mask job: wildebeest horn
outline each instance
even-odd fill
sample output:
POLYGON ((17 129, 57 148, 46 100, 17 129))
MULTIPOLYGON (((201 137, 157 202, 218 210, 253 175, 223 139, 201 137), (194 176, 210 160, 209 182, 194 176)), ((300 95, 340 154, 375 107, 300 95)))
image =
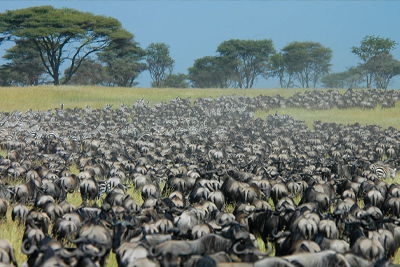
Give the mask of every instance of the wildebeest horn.
POLYGON ((75 249, 75 250, 71 252, 67 250, 63 249, 58 252, 59 256, 62 256, 60 257, 65 258, 78 257, 83 255, 83 252, 79 249, 75 249))
POLYGON ((87 240, 87 238, 85 237, 81 237, 74 240, 72 239, 70 234, 72 233, 68 233, 67 236, 68 241, 72 243, 77 243, 81 242, 85 240, 87 240))
POLYGON ((278 206, 280 207, 277 207, 275 211, 279 213, 285 208, 282 206, 278 206))
POLYGON ((283 236, 284 233, 282 232, 277 232, 279 231, 275 228, 272 232, 273 233, 271 233, 274 238, 277 239, 278 239, 283 236))
POLYGON ((25 255, 30 255, 34 253, 34 252, 39 250, 37 246, 35 245, 31 245, 29 249, 27 251, 25 248, 28 241, 29 240, 24 240, 21 246, 21 249, 22 253, 27 254, 25 255))
POLYGON ((285 211, 286 210, 287 211, 294 211, 297 209, 293 208, 295 207, 290 206, 286 207, 285 211))
POLYGON ((345 211, 343 210, 336 210, 336 212, 335 210, 333 214, 336 215, 341 215, 345 214, 345 211))
POLYGON ((253 254, 257 255, 258 256, 266 257, 270 255, 271 254, 273 249, 272 248, 272 247, 267 244, 265 244, 265 248, 268 250, 265 252, 264 252, 259 249, 255 249, 253 250, 253 254))
POLYGON ((362 225, 367 226, 369 226, 374 223, 374 222, 371 217, 367 216, 366 219, 362 219, 361 221, 362 225))
POLYGON ((156 248, 157 247, 153 246, 149 248, 149 255, 152 257, 156 257, 160 255, 162 253, 160 252, 157 253, 156 250, 156 248))
POLYGON ((103 246, 101 246, 101 249, 99 253, 94 254, 90 251, 88 251, 86 246, 83 246, 83 251, 87 256, 94 257, 102 257, 104 256, 106 252, 106 248, 103 246))
POLYGON ((247 254, 251 251, 249 249, 245 249, 241 251, 240 251, 236 248, 240 245, 239 241, 238 243, 234 244, 232 248, 232 249, 234 253, 239 255, 242 254, 247 254))

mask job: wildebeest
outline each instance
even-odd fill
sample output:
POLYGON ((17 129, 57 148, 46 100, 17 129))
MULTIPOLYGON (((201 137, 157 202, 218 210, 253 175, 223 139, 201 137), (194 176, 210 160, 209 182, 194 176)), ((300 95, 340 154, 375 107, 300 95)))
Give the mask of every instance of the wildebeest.
MULTIPOLYGON (((256 110, 278 109, 284 107, 315 109, 367 107, 366 103, 383 103, 400 95, 395 91, 347 90, 343 96, 336 90, 323 91, 312 90, 289 97, 259 95, 254 98, 242 96, 228 96, 196 99, 193 103, 179 98, 151 106, 143 100, 114 109, 107 105, 104 109, 85 108, 7 113, 0 112, 0 140, 2 147, 8 150, 8 158, 0 160, 0 172, 3 178, 0 192, 11 204, 27 202, 35 204, 28 223, 24 249, 38 251, 34 264, 82 265, 93 266, 103 264, 109 248, 118 251, 119 263, 124 266, 145 264, 158 265, 173 265, 177 263, 171 256, 179 256, 181 266, 210 261, 220 264, 239 264, 251 266, 271 265, 278 266, 333 264, 340 266, 356 265, 389 264, 389 258, 400 244, 396 203, 398 187, 388 181, 400 164, 394 155, 399 155, 399 131, 395 128, 382 129, 375 125, 345 125, 316 121, 311 130, 302 122, 278 112, 264 119, 254 118, 256 110), (197 248, 186 255, 178 254, 171 243, 182 247, 182 251, 211 234, 215 242, 222 238, 230 240, 221 252, 197 248), (61 249, 62 253, 46 247, 42 235, 73 236, 78 248, 61 249), (268 258, 258 251, 252 235, 260 235, 262 241, 275 243, 277 257, 268 258), (91 224, 100 224, 109 232, 104 240, 81 236, 81 231, 91 224), (79 189, 84 203, 71 205, 65 201, 66 192, 75 194, 79 189), (25 176, 25 184, 13 186, 5 183, 25 176), (347 228, 356 224, 362 234, 356 240, 352 235, 354 229, 347 228), (55 222, 52 233, 48 233, 47 221, 55 222), (99 199, 102 204, 98 206, 93 201, 99 199), (377 240, 383 250, 371 240, 377 240), (212 254, 203 256, 204 251, 212 254)), ((25 209, 21 204, 14 214, 23 218, 25 209)))

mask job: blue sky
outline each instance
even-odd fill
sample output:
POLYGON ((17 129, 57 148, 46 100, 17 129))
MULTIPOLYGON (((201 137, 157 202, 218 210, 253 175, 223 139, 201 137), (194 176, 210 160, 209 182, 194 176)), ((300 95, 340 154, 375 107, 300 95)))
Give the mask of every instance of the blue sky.
MULTIPOLYGON (((193 65, 195 59, 210 55, 216 55, 217 46, 225 40, 234 39, 272 39, 277 52, 290 42, 297 41, 316 41, 333 50, 332 67, 333 72, 343 71, 346 67, 358 65, 357 57, 350 52, 352 46, 359 46, 362 39, 367 35, 374 35, 394 40, 400 43, 400 1, 216 1, 0 1, 0 12, 40 5, 51 5, 58 8, 63 7, 68 7, 100 15, 104 15, 116 18, 121 22, 124 28, 134 34, 136 40, 144 49, 152 42, 164 42, 170 46, 170 55, 175 61, 174 73, 187 73, 187 69, 193 65)), ((254 88, 271 88, 280 85, 276 80, 259 78, 254 88)), ((147 72, 143 72, 137 81, 141 87, 149 87, 151 80, 147 72)), ((396 77, 389 88, 400 88, 400 77, 396 77)), ((393 53, 395 58, 400 60, 400 45, 393 53)), ((0 57, 4 52, 6 46, 2 45, 0 49, 0 57)), ((1 64, 5 62, 0 60, 1 64)))

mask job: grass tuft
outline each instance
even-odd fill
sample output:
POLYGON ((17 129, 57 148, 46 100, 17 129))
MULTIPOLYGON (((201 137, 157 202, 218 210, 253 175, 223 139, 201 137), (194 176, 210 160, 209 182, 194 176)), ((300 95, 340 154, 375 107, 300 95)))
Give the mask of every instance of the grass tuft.
POLYGON ((363 198, 358 198, 357 200, 357 204, 359 208, 363 209, 365 205, 364 200, 363 198))
MULTIPOLYGON (((357 123, 364 125, 377 125, 385 129, 392 127, 400 129, 400 120, 398 119, 400 116, 400 105, 396 105, 396 107, 389 109, 380 109, 364 110, 360 108, 342 109, 335 108, 328 110, 317 110, 319 111, 296 108, 277 109, 280 113, 289 115, 298 120, 303 121, 309 129, 313 130, 314 122, 319 121, 330 123, 336 123, 346 125, 351 125, 357 123)), ((257 110, 255 113, 255 117, 265 119, 270 115, 275 114, 276 110, 271 110, 267 111, 263 110, 257 110)))
POLYGON ((82 204, 82 200, 81 195, 79 192, 75 191, 74 193, 68 193, 67 198, 67 200, 68 202, 76 207, 80 206, 82 204))
POLYGON ((162 193, 161 197, 164 198, 168 198, 172 192, 174 192, 175 189, 170 187, 168 188, 166 188, 166 182, 162 180, 161 182, 160 180, 159 186, 162 193))
MULTIPOLYGON (((257 239, 258 247, 261 251, 266 252, 267 252, 267 249, 264 242, 260 236, 257 236, 257 239)), ((268 241, 268 246, 272 248, 272 251, 270 255, 269 253, 269 257, 274 257, 275 255, 275 247, 273 243, 269 242, 268 241)))
POLYGON ((268 202, 270 204, 272 211, 275 211, 275 205, 271 197, 270 199, 269 197, 268 202))
POLYGON ((234 211, 236 206, 234 204, 230 203, 231 204, 224 204, 223 209, 223 211, 228 213, 233 214, 234 211))
POLYGON ((302 196, 301 194, 298 194, 294 196, 293 199, 294 203, 298 206, 301 200, 302 196))
POLYGON ((6 158, 7 156, 7 152, 8 154, 7 150, 1 150, 1 147, 0 150, 0 156, 3 156, 1 157, 6 158))
POLYGON ((161 102, 168 102, 173 98, 179 96, 185 99, 190 97, 193 102, 196 98, 210 97, 219 97, 223 94, 230 95, 254 97, 261 95, 275 96, 279 94, 284 97, 289 97, 299 92, 303 93, 307 89, 249 89, 245 90, 239 89, 187 89, 165 88, 137 88, 86 86, 37 86, 33 87, 0 87, 0 111, 11 111, 16 110, 25 111, 29 109, 36 110, 47 110, 61 107, 60 103, 64 103, 64 108, 83 108, 88 105, 95 109, 103 108, 107 104, 112 104, 114 109, 118 107, 123 103, 131 105, 139 99, 143 99, 150 102, 151 105, 161 102))
POLYGON ((76 163, 74 163, 70 166, 70 170, 72 174, 77 175, 80 173, 80 169, 79 171, 78 166, 76 163))
POLYGON ((0 235, 0 239, 5 239, 9 241, 12 245, 15 251, 15 254, 17 262, 20 266, 24 261, 28 260, 27 259, 26 255, 21 252, 22 237, 24 232, 24 225, 20 225, 16 222, 12 221, 11 217, 11 213, 14 206, 10 205, 9 204, 7 212, 6 217, 1 219, 0 235))
POLYGON ((144 201, 142 198, 142 193, 140 189, 136 190, 136 188, 132 185, 128 185, 128 188, 126 193, 132 197, 139 205, 141 205, 145 202, 144 201))

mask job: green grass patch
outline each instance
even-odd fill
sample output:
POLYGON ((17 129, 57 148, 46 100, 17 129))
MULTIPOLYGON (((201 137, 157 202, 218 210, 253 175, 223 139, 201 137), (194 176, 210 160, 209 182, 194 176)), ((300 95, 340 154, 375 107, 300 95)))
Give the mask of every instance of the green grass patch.
POLYGON ((269 197, 268 202, 271 207, 272 211, 275 211, 275 205, 271 197, 270 199, 269 197))
POLYGON ((261 251, 265 252, 267 251, 265 245, 265 244, 261 237, 259 236, 257 236, 257 239, 258 247, 261 251))
MULTIPOLYGON (((387 109, 383 109, 377 108, 373 110, 364 110, 359 108, 343 109, 334 108, 329 110, 310 110, 294 108, 278 109, 281 115, 285 114, 289 115, 298 120, 304 121, 306 126, 312 130, 314 126, 314 122, 319 121, 331 123, 336 123, 346 125, 351 125, 357 123, 365 125, 377 125, 385 129, 392 127, 400 129, 400 106, 398 103, 395 108, 387 109)), ((255 112, 255 116, 258 118, 266 119, 268 115, 275 114, 276 110, 263 111, 265 110, 259 110, 255 112)))
POLYGON ((80 172, 76 163, 73 163, 70 167, 70 172, 75 175, 78 175, 80 172))
POLYGON ((174 188, 166 188, 166 182, 162 180, 159 184, 160 189, 162 193, 161 197, 163 198, 167 198, 169 197, 171 193, 175 191, 174 188))
POLYGON ((223 209, 223 211, 229 213, 233 214, 234 211, 236 206, 234 204, 230 203, 231 204, 224 204, 223 209))
POLYGON ((132 190, 127 192, 139 205, 142 205, 144 203, 144 199, 143 201, 141 190, 134 190, 134 188, 132 192, 132 190))
MULTIPOLYGON (((256 236, 259 249, 264 252, 267 252, 267 249, 264 242, 260 236, 256 236)), ((269 242, 268 241, 268 246, 272 248, 272 251, 270 255, 269 253, 269 257, 274 257, 275 255, 275 247, 273 243, 269 242)))
POLYGON ((82 204, 82 200, 81 195, 79 192, 75 192, 73 193, 68 193, 67 197, 67 201, 71 204, 75 206, 76 208, 82 204))
POLYGON ((3 156, 1 157, 6 158, 7 154, 7 150, 1 150, 1 147, 0 150, 0 156, 3 156))
POLYGON ((399 264, 400 262, 400 248, 399 248, 393 257, 392 260, 394 264, 399 264))
POLYGON ((107 258, 106 265, 108 267, 118 267, 118 264, 116 258, 116 254, 111 252, 108 259, 107 258))
POLYGON ((365 205, 364 200, 365 199, 359 198, 357 200, 357 206, 362 209, 363 209, 365 205))
POLYGON ((397 169, 395 178, 390 178, 385 181, 390 185, 394 183, 400 184, 400 170, 398 170, 397 169))
POLYGON ((11 217, 11 213, 13 208, 13 206, 8 206, 7 215, 7 217, 2 219, 1 220, 0 235, 0 239, 5 239, 9 241, 12 245, 15 251, 15 253, 16 259, 19 265, 20 266, 23 262, 27 260, 27 259, 26 255, 21 252, 22 237, 24 232, 25 227, 22 225, 18 225, 18 222, 16 222, 12 221, 11 217))
POLYGON ((135 88, 113 87, 83 86, 37 86, 33 87, 0 87, 0 111, 11 111, 15 110, 26 111, 27 109, 38 110, 46 110, 60 107, 60 103, 64 103, 64 108, 73 108, 78 107, 83 108, 88 105, 95 109, 101 108, 108 104, 112 104, 114 108, 119 107, 121 103, 131 104, 140 99, 144 99, 152 104, 160 102, 168 102, 172 99, 178 96, 185 99, 191 97, 192 101, 197 98, 210 97, 219 97, 222 95, 230 95, 254 97, 262 95, 274 96, 278 94, 286 98, 299 92, 302 93, 307 89, 203 89, 186 89, 164 88, 135 88))
POLYGON ((294 203, 298 206, 301 200, 302 196, 302 194, 298 194, 294 196, 293 199, 294 203))

